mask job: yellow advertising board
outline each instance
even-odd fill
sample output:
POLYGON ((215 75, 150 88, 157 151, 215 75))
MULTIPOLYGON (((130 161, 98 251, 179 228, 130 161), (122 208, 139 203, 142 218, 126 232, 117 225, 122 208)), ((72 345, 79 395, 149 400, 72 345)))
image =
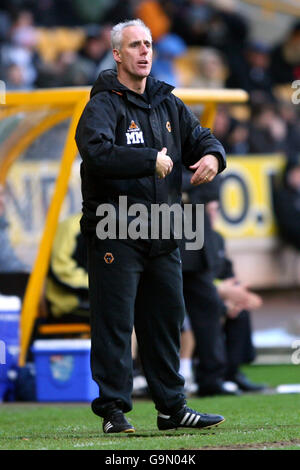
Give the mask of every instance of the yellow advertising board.
POLYGON ((220 215, 218 221, 217 227, 224 236, 229 239, 241 239, 266 238, 273 237, 276 232, 276 227, 273 214, 272 195, 272 186, 275 175, 283 171, 285 160, 281 154, 275 155, 267 155, 233 156, 228 158, 227 168, 223 174, 223 179, 221 187, 221 192, 220 215))

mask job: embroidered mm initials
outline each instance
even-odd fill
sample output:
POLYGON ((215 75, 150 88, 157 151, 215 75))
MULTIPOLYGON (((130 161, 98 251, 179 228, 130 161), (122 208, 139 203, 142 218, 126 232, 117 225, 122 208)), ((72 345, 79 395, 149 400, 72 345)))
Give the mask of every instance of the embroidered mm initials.
POLYGON ((140 129, 138 125, 133 121, 135 120, 131 120, 131 123, 126 133, 127 141, 127 145, 133 144, 137 144, 144 143, 143 133, 140 129))
POLYGON ((127 131, 126 135, 127 139, 127 143, 128 145, 133 144, 144 143, 143 132, 141 131, 136 131, 128 133, 127 131))

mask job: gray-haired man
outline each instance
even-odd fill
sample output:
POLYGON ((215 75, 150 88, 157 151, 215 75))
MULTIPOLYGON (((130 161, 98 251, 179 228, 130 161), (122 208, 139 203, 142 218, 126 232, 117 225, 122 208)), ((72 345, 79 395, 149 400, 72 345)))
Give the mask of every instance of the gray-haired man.
POLYGON ((76 133, 76 141, 83 161, 81 167, 83 202, 82 232, 87 233, 89 282, 90 290, 92 343, 91 363, 93 376, 99 385, 99 397, 92 402, 92 410, 103 419, 103 432, 135 432, 123 413, 132 410, 131 392, 132 388, 131 334, 134 325, 138 343, 140 356, 152 398, 158 411, 157 426, 161 430, 182 427, 202 428, 216 425, 225 420, 222 416, 202 414, 187 407, 183 390, 184 380, 178 373, 179 363, 180 331, 185 312, 182 290, 181 263, 177 241, 171 231, 169 239, 160 236, 156 239, 133 239, 129 237, 96 237, 97 212, 98 206, 110 204, 120 215, 119 196, 126 196, 129 208, 141 203, 151 214, 151 205, 181 203, 181 163, 194 171, 191 181, 195 185, 210 181, 226 167, 223 147, 208 130, 203 128, 189 109, 170 92, 174 88, 149 76, 152 62, 152 45, 151 32, 139 19, 116 25, 112 31, 113 54, 117 65, 117 73, 108 69, 100 74, 91 92, 91 98, 82 115, 76 133))

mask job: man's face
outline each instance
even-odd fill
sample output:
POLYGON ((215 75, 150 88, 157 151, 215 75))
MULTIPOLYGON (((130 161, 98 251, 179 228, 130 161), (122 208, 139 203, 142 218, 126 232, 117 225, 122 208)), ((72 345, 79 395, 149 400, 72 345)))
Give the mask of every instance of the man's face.
POLYGON ((120 71, 134 78, 139 78, 141 79, 146 77, 150 74, 152 63, 152 43, 151 38, 143 28, 138 26, 129 26, 123 30, 123 36, 121 48, 120 50, 113 49, 114 56, 120 71))

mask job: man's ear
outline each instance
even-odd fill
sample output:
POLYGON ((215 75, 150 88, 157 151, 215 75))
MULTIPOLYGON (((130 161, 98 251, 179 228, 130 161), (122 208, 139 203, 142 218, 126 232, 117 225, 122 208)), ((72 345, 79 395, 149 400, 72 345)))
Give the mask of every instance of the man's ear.
POLYGON ((113 53, 114 60, 118 63, 121 63, 121 54, 119 50, 117 49, 113 49, 112 53, 113 53))

